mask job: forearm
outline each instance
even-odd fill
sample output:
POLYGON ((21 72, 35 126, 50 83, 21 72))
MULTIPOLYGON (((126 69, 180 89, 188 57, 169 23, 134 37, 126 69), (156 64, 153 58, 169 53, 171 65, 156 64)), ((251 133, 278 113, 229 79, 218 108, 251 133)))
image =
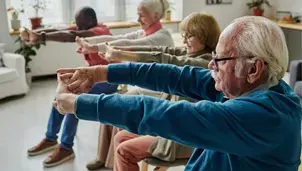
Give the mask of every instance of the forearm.
POLYGON ((276 147, 279 143, 284 141, 283 136, 278 136, 282 132, 283 126, 278 116, 266 113, 260 105, 255 105, 248 100, 235 100, 225 104, 206 101, 202 101, 197 103, 190 103, 185 101, 173 102, 168 101, 146 96, 106 95, 102 94, 100 95, 82 94, 76 99, 75 115, 80 119, 94 121, 98 121, 105 124, 110 124, 127 130, 136 134, 143 135, 159 136, 179 142, 186 145, 198 148, 214 149, 229 153, 241 155, 253 155, 262 153, 276 147), (261 126, 267 125, 267 131, 261 132, 253 125, 257 122, 261 126), (242 109, 247 111, 242 115, 242 109), (249 143, 253 141, 253 146, 249 143))
POLYGON ((45 36, 45 40, 48 41, 66 42, 75 42, 76 34, 74 34, 68 31, 57 31, 59 32, 46 33, 45 36))
POLYGON ((92 44, 97 44, 101 43, 108 42, 121 39, 126 37, 122 36, 122 35, 113 36, 109 35, 103 35, 101 36, 97 36, 86 38, 84 39, 87 41, 92 44))
POLYGON ((126 51, 141 52, 141 51, 148 52, 155 51, 162 52, 163 50, 164 49, 160 46, 143 46, 137 45, 139 46, 113 46, 114 50, 115 49, 126 51))
POLYGON ((114 59, 120 61, 124 61, 137 62, 138 58, 136 53, 138 52, 132 52, 128 51, 118 50, 115 49, 111 51, 110 56, 114 59))
POLYGON ((173 65, 163 64, 155 64, 157 63, 150 64, 129 63, 125 64, 114 64, 108 65, 107 70, 107 80, 110 82, 120 84, 127 84, 136 85, 145 88, 153 90, 182 96, 186 96, 198 100, 203 99, 216 100, 222 98, 222 94, 215 89, 215 83, 213 79, 209 70, 203 68, 186 66, 181 68, 173 65))
POLYGON ((45 32, 46 33, 59 31, 68 30, 66 29, 60 29, 62 30, 56 29, 51 29, 47 28, 49 29, 41 29, 34 31, 38 33, 45 32))

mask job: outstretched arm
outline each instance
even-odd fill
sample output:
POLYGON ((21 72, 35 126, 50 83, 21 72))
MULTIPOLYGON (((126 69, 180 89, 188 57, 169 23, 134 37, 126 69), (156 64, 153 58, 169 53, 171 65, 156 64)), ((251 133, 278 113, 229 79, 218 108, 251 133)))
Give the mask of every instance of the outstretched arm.
POLYGON ((204 101, 196 103, 190 103, 186 101, 172 102, 151 97, 143 96, 107 95, 97 95, 83 94, 78 96, 75 105, 75 115, 80 119, 94 121, 98 121, 105 124, 110 124, 130 131, 137 134, 144 135, 160 136, 169 139, 191 146, 198 148, 208 149, 240 155, 256 155, 270 150, 276 147, 283 141, 283 137, 278 135, 291 131, 286 129, 286 123, 280 122, 280 116, 269 112, 270 110, 263 107, 263 105, 259 105, 260 100, 254 99, 248 99, 230 100, 224 103, 204 101), (259 131, 258 127, 253 126, 256 122, 258 126, 266 127, 266 131, 259 131))
POLYGON ((63 74, 60 78, 69 80, 68 88, 73 92, 87 92, 95 82, 109 82, 119 84, 130 84, 157 91, 182 96, 189 97, 193 99, 199 100, 203 99, 213 101, 221 100, 223 97, 222 93, 217 91, 215 88, 215 84, 214 80, 211 76, 211 71, 200 67, 192 67, 190 66, 178 67, 174 65, 166 64, 157 64, 127 63, 123 64, 112 64, 105 66, 82 67, 73 69, 60 69, 56 72, 63 74))
POLYGON ((78 36, 79 37, 90 37, 95 35, 90 31, 86 30, 82 31, 64 30, 66 31, 60 31, 45 33, 34 33, 37 34, 37 41, 44 41, 42 40, 49 41, 66 42, 75 42, 75 38, 78 36))
POLYGON ((114 64, 108 65, 107 72, 107 78, 109 82, 121 84, 130 84, 157 91, 160 91, 181 96, 184 96, 199 100, 204 99, 214 101, 218 100, 222 98, 222 93, 217 91, 214 86, 215 84, 214 80, 211 76, 211 71, 200 67, 193 67, 189 66, 179 67, 173 65, 165 64, 159 64, 155 63, 151 64, 131 63, 126 64, 114 64))

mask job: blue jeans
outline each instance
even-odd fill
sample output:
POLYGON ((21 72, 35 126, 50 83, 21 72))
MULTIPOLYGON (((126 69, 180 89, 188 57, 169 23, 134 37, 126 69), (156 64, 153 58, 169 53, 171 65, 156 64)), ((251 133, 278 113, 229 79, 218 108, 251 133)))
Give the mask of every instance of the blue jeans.
MULTIPOLYGON (((57 135, 59 132, 64 118, 65 116, 65 121, 62 134, 61 141, 61 146, 66 149, 72 149, 73 145, 74 138, 76 134, 78 122, 78 119, 72 114, 61 115, 56 109, 56 108, 52 107, 52 108, 48 122, 47 130, 46 134, 46 138, 53 141, 56 141, 58 137, 57 135)), ((99 94, 103 93, 108 94, 116 92, 117 90, 118 85, 114 85, 106 83, 96 83, 92 88, 89 93, 92 94, 99 94)))

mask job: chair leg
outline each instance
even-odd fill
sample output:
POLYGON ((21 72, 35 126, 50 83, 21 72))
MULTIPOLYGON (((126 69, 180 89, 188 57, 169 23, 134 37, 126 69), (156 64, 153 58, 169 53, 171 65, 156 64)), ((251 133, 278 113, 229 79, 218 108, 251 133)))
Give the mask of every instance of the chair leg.
POLYGON ((160 166, 162 167, 158 166, 152 171, 165 171, 170 167, 166 167, 160 166))
POLYGON ((148 164, 146 162, 142 161, 142 171, 148 171, 148 164))

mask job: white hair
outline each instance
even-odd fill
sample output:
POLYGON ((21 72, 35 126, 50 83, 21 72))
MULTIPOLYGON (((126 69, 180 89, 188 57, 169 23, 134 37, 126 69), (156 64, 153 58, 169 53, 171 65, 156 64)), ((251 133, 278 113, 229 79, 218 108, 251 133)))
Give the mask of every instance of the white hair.
POLYGON ((238 78, 247 67, 247 65, 254 64, 256 59, 260 59, 267 63, 267 71, 266 69, 267 81, 269 87, 276 85, 283 77, 288 67, 288 50, 284 34, 281 29, 277 24, 270 20, 263 17, 247 16, 236 19, 222 32, 222 36, 227 36, 224 34, 229 34, 230 40, 226 45, 232 47, 228 47, 229 51, 233 51, 233 55, 241 57, 245 57, 249 56, 254 58, 249 59, 243 58, 237 60, 235 73, 238 78))
POLYGON ((157 14, 159 18, 160 19, 164 17, 165 15, 166 10, 169 8, 169 4, 167 0, 142 0, 140 4, 141 5, 143 5, 149 12, 153 12, 157 14))

